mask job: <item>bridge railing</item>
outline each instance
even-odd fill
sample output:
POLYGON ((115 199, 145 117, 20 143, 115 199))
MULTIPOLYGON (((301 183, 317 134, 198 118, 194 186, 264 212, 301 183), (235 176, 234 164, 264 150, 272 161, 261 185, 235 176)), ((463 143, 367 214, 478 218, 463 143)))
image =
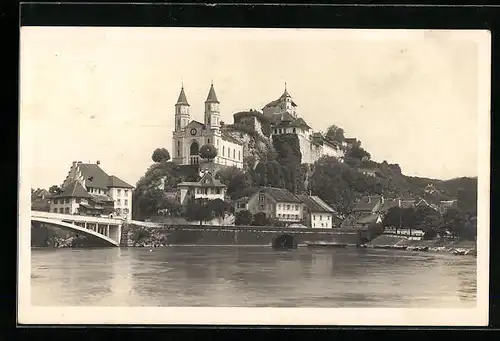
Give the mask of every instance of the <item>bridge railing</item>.
POLYGON ((125 222, 122 219, 108 218, 88 216, 79 215, 63 214, 49 212, 37 211, 32 211, 31 214, 32 217, 36 217, 52 219, 59 220, 83 222, 93 223, 110 224, 121 225, 125 222))

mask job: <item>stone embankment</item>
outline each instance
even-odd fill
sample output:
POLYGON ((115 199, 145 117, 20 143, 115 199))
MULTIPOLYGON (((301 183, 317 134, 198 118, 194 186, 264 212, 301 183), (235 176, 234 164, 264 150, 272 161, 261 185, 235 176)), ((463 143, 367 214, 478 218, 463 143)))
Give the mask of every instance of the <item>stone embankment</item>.
POLYGON ((405 237, 394 235, 381 235, 363 246, 368 248, 391 249, 411 251, 436 252, 445 252, 460 255, 476 255, 477 250, 475 241, 470 241, 451 239, 418 240, 411 240, 405 237))
POLYGON ((242 227, 238 226, 217 227, 209 226, 187 226, 152 228, 146 227, 141 227, 132 224, 122 227, 121 247, 152 247, 172 245, 241 245, 270 246, 277 237, 284 235, 292 236, 294 240, 297 244, 302 244, 322 242, 338 244, 342 244, 355 245, 360 244, 360 238, 359 231, 354 230, 328 229, 307 229, 247 226, 242 227))

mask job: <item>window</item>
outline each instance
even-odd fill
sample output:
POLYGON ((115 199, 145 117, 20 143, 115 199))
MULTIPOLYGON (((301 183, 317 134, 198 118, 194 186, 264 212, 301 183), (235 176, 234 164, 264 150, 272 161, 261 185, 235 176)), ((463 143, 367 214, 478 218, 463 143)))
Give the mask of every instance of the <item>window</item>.
POLYGON ((260 205, 260 210, 264 210, 264 205, 260 205))
POLYGON ((128 190, 124 190, 124 195, 127 196, 128 194, 128 190))
POLYGON ((235 155, 235 151, 233 148, 233 159, 236 159, 235 155))
POLYGON ((128 214, 129 213, 129 209, 128 208, 124 208, 123 211, 124 214, 128 214))
POLYGON ((295 205, 295 210, 298 210, 299 209, 298 205, 295 205))
POLYGON ((241 151, 238 151, 238 160, 241 160, 241 151))
POLYGON ((68 214, 69 214, 69 207, 66 207, 65 209, 65 213, 68 214))
POLYGON ((126 198, 124 201, 124 205, 128 205, 128 201, 126 198))
POLYGON ((216 194, 220 194, 221 192, 220 188, 217 188, 216 190, 216 194))
POLYGON ((218 147, 219 145, 219 140, 216 139, 216 143, 218 147))
POLYGON ((264 196, 265 195, 261 194, 259 196, 259 202, 263 202, 264 200, 264 196))
POLYGON ((230 157, 231 153, 230 154, 230 149, 228 146, 228 157, 230 157))
POLYGON ((319 218, 319 220, 322 220, 322 215, 320 215, 319 218))
POLYGON ((120 205, 121 203, 121 199, 117 199, 117 204, 120 205))
POLYGON ((76 203, 80 203, 81 202, 81 198, 76 198, 75 202, 76 200, 76 203))
POLYGON ((180 141, 177 141, 177 156, 180 156, 180 147, 181 149, 180 145, 180 141))
POLYGON ((315 220, 316 216, 314 214, 313 216, 313 220, 315 220))
POLYGON ((225 146, 223 146, 222 151, 222 156, 226 155, 225 154, 225 146))
POLYGON ((288 203, 286 206, 286 210, 290 210, 290 206, 288 203))
POLYGON ((120 196, 121 196, 121 189, 117 189, 117 195, 120 196))
POLYGON ((58 199, 54 199, 54 203, 53 201, 54 204, 58 204, 58 199))
POLYGON ((53 210, 54 213, 57 213, 58 211, 57 207, 56 209, 55 207, 53 210))
POLYGON ((59 213, 64 213, 64 208, 59 208, 59 213))
POLYGON ((296 133, 296 128, 293 128, 293 133, 296 133))
POLYGON ((66 204, 69 204, 70 202, 69 198, 66 198, 65 201, 66 204))
POLYGON ((207 143, 210 144, 210 138, 208 138, 207 143))
POLYGON ((122 209, 118 208, 115 210, 117 214, 121 214, 121 210, 122 209))

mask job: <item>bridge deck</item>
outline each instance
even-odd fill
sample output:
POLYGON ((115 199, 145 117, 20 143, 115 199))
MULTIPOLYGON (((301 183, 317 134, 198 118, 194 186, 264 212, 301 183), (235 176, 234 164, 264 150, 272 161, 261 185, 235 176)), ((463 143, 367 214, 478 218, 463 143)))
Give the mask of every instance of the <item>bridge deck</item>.
POLYGON ((47 212, 37 211, 32 211, 31 216, 35 218, 43 218, 56 220, 61 221, 67 221, 82 222, 103 224, 118 225, 122 225, 125 220, 112 218, 97 217, 77 215, 63 214, 47 212))

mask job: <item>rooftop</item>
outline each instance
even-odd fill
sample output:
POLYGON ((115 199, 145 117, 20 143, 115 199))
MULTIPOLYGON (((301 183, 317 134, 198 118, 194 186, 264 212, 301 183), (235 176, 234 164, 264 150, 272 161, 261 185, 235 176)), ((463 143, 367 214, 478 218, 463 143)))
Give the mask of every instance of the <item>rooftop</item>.
POLYGON ((272 197, 278 202, 301 203, 301 200, 296 196, 286 189, 281 188, 267 187, 260 187, 259 192, 267 193, 268 194, 272 197))
POLYGON ((301 202, 305 204, 308 209, 312 212, 321 212, 334 213, 334 210, 318 197, 317 196, 297 195, 301 202))
POLYGON ((134 187, 122 180, 115 176, 110 176, 103 170, 102 170, 98 164, 82 163, 77 163, 77 166, 85 180, 85 185, 87 188, 89 187, 101 189, 108 189, 109 187, 132 188, 134 187))

